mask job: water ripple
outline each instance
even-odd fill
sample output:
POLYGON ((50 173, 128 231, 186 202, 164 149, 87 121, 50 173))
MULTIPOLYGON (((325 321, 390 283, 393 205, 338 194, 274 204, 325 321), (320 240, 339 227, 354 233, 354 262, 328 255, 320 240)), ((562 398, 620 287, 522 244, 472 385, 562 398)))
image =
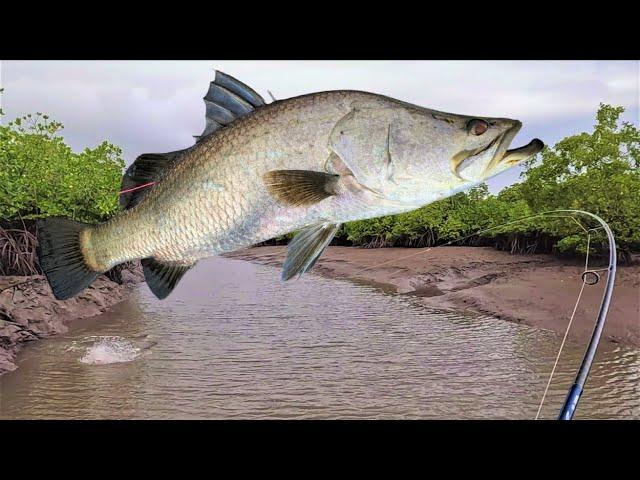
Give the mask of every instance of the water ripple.
MULTIPOLYGON (((81 323, 69 334, 29 345, 19 359, 21 368, 0 378, 0 418, 521 418, 534 417, 561 339, 552 332, 501 321, 485 315, 461 315, 429 309, 410 297, 384 294, 375 288, 311 275, 286 283, 280 282, 278 269, 226 259, 214 259, 201 263, 187 275, 171 297, 160 303, 142 285, 132 298, 103 315, 81 323), (152 355, 142 355, 152 346, 152 355)), ((577 412, 577 418, 640 418, 640 351, 611 344, 602 344, 577 412)), ((555 418, 574 377, 585 347, 581 342, 568 341, 542 412, 543 418, 555 418)))

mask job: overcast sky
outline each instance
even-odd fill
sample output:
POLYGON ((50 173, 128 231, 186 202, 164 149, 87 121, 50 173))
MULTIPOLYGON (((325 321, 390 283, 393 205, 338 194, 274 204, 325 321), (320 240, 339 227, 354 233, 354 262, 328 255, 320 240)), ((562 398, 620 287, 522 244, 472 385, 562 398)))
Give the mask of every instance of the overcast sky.
MULTIPOLYGON (((171 151, 189 146, 204 127, 204 104, 202 100, 216 68, 236 77, 253 88, 269 102, 268 89, 279 99, 322 90, 353 89, 379 93, 429 108, 462 114, 516 118, 523 122, 523 127, 512 145, 521 146, 537 136, 549 145, 568 135, 591 129, 599 102, 625 106, 624 119, 638 125, 639 121, 640 81, 639 62, 635 61, 213 61, 1 61, 0 81, 5 90, 1 101, 8 120, 27 113, 40 111, 63 123, 65 140, 77 151, 107 140, 122 147, 128 165, 140 153, 171 151)), ((518 180, 520 169, 514 169, 492 179, 489 185, 495 191, 518 180)))

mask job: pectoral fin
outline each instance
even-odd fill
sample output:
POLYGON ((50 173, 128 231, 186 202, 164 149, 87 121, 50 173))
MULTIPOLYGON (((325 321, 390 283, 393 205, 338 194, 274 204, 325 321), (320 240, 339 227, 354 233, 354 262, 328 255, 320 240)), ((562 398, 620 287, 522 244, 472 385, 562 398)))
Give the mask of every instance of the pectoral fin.
POLYGON ((337 183, 340 177, 339 175, 315 171, 301 170, 274 170, 266 173, 263 177, 264 182, 271 196, 277 200, 287 205, 296 206, 308 206, 316 203, 337 193, 337 183))
POLYGON ((296 275, 301 275, 311 269, 324 250, 329 244, 335 235, 341 224, 317 224, 307 227, 300 231, 288 245, 287 256, 284 263, 281 277, 283 281, 287 281, 296 275))

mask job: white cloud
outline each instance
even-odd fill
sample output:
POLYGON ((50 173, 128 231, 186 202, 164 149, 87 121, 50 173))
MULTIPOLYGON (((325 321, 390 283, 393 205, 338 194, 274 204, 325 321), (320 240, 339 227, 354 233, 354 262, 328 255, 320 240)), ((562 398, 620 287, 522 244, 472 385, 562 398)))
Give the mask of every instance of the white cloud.
MULTIPOLYGON (((632 61, 304 61, 51 61, 25 62, 5 61, 1 67, 2 83, 5 88, 3 107, 9 118, 29 112, 43 111, 65 124, 65 137, 75 150, 94 145, 105 139, 123 147, 127 160, 132 161, 139 153, 166 151, 188 146, 204 127, 204 108, 202 98, 217 68, 240 79, 254 88, 268 100, 268 89, 279 99, 321 90, 350 89, 372 91, 431 108, 464 114, 518 118, 525 124, 515 143, 527 143, 534 135, 550 143, 591 126, 599 102, 625 106, 628 110, 626 120, 638 123, 639 63, 632 61)), ((510 172, 496 178, 494 184, 511 183, 518 175, 510 172)))

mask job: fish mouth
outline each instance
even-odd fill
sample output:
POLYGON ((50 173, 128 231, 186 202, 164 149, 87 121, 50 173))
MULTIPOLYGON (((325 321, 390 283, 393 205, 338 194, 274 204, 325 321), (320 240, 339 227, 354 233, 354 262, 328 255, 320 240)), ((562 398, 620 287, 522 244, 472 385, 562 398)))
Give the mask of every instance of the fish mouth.
POLYGON ((513 126, 490 144, 488 149, 496 142, 500 143, 492 159, 484 170, 484 175, 490 174, 495 170, 498 165, 506 165, 510 167, 514 166, 532 157, 538 153, 544 148, 544 144, 541 140, 536 138, 524 146, 512 149, 507 149, 521 128, 522 123, 518 121, 513 126))
POLYGON ((508 168, 516 165, 532 157, 541 151, 544 147, 544 143, 538 139, 534 139, 528 144, 524 146, 512 149, 507 149, 521 128, 522 123, 518 121, 513 121, 513 125, 507 130, 495 138, 488 144, 473 150, 463 150, 452 157, 451 162, 451 169, 454 175, 463 181, 467 180, 461 176, 460 170, 465 163, 486 152, 493 152, 491 159, 483 170, 481 176, 486 179, 508 168))
POLYGON ((534 138, 530 143, 522 147, 507 150, 500 160, 500 163, 506 163, 512 166, 532 157, 541 151, 544 147, 544 143, 540 139, 534 138))

